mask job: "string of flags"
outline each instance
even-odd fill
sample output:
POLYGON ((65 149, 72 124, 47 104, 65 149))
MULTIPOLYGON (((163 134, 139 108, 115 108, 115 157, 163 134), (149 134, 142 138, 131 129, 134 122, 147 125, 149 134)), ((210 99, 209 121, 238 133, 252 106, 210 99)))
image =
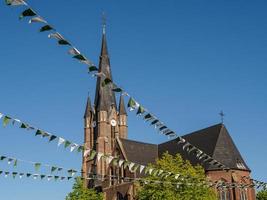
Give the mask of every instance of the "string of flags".
POLYGON ((70 141, 62 137, 57 136, 53 134, 31 125, 28 123, 21 121, 20 119, 14 118, 9 115, 4 114, 0 112, 0 119, 2 119, 3 126, 5 127, 10 124, 15 125, 17 124, 19 128, 31 131, 35 131, 35 136, 41 136, 39 137, 48 139, 48 142, 53 142, 51 141, 57 140, 57 144, 58 146, 63 145, 65 149, 66 148, 70 148, 70 152, 76 151, 78 152, 82 152, 84 148, 84 146, 83 145, 79 145, 76 143, 70 141))
MULTIPOLYGON (((116 84, 110 79, 106 77, 104 73, 98 73, 98 68, 88 59, 74 46, 67 40, 51 25, 42 17, 35 11, 23 0, 5 0, 6 4, 10 6, 25 6, 26 8, 19 17, 20 21, 25 18, 29 18, 29 24, 34 23, 38 23, 42 24, 39 30, 41 32, 49 32, 48 38, 55 39, 59 45, 68 46, 70 47, 68 52, 72 57, 80 62, 85 64, 88 68, 88 72, 93 74, 93 77, 103 77, 104 79, 102 85, 104 87, 107 85, 112 85, 113 91, 119 93, 121 93, 129 98, 128 104, 127 105, 130 111, 136 111, 136 116, 142 116, 144 121, 155 127, 159 132, 171 138, 175 138, 178 145, 182 145, 182 149, 189 154, 196 156, 196 158, 204 163, 209 164, 224 170, 228 170, 226 166, 213 158, 181 137, 172 130, 155 115, 143 106, 131 96, 123 89, 116 84)), ((36 130, 36 135, 40 135, 43 137, 48 137, 50 142, 58 138, 58 147, 63 143, 65 148, 70 147, 71 151, 77 150, 79 152, 83 151, 84 147, 75 143, 73 143, 65 139, 33 127, 27 124, 0 113, 0 118, 4 117, 3 120, 3 125, 6 126, 11 120, 13 124, 16 122, 21 124, 21 128, 29 130, 36 130)), ((127 161, 130 168, 134 167, 135 172, 139 167, 141 172, 146 167, 140 166, 136 167, 137 164, 131 163, 127 161)), ((97 156, 98 159, 104 156, 92 150, 90 156, 92 157, 97 156)), ((117 159, 107 157, 108 162, 110 162, 117 159)), ((153 171, 153 169, 148 169, 150 175, 153 171)), ((86 152, 91 150, 85 150, 86 152)), ((120 165, 122 161, 118 164, 120 165)))
MULTIPOLYGON (((74 58, 88 66, 89 73, 93 73, 93 77, 103 77, 104 79, 101 85, 104 87, 111 84, 114 92, 118 92, 123 94, 129 97, 128 105, 129 111, 137 110, 136 115, 143 116, 144 121, 149 123, 155 127, 159 132, 171 138, 177 138, 177 144, 182 145, 183 150, 189 154, 195 155, 197 159, 202 161, 204 163, 209 164, 222 169, 227 169, 225 165, 214 159, 210 156, 184 139, 185 138, 180 137, 166 125, 157 117, 153 114, 147 109, 139 103, 123 89, 115 84, 111 79, 107 77, 102 73, 98 73, 98 68, 89 60, 75 47, 58 32, 56 30, 53 26, 47 23, 47 21, 36 12, 23 0, 5 0, 7 5, 12 6, 26 6, 27 8, 21 14, 19 18, 21 19, 29 17, 29 23, 40 23, 44 25, 40 28, 40 32, 49 32, 48 37, 51 38, 56 39, 59 45, 66 45, 71 47, 68 52, 74 58)), ((59 138, 59 145, 65 142, 65 146, 71 146, 71 150, 75 149, 77 146, 68 141, 64 140, 63 138, 59 138)))
POLYGON ((70 177, 71 176, 72 177, 79 171, 74 169, 69 169, 61 167, 56 166, 54 165, 44 164, 39 162, 29 161, 17 158, 11 157, 4 155, 0 155, 0 162, 7 162, 7 164, 14 166, 12 167, 16 167, 18 166, 20 162, 31 164, 34 167, 35 171, 39 171, 41 167, 43 167, 47 168, 50 172, 51 174, 64 171, 68 173, 70 177))

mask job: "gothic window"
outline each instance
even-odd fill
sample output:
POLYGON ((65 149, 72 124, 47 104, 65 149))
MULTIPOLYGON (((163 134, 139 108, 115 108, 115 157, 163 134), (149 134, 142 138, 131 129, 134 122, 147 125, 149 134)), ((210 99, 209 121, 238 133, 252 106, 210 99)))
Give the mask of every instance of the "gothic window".
POLYGON ((248 200, 247 193, 247 188, 244 188, 240 189, 240 200, 248 200))
POLYGON ((222 179, 220 182, 220 186, 218 188, 218 199, 221 200, 231 200, 231 198, 230 189, 225 186, 226 184, 225 185, 226 180, 222 179))

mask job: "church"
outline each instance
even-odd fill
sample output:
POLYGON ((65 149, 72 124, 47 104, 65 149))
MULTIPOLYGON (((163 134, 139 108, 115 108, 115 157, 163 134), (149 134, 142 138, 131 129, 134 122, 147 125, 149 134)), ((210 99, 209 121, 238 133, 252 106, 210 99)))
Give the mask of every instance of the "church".
MULTIPOLYGON (((189 160, 193 165, 200 164, 204 167, 205 171, 207 177, 214 182, 219 181, 232 184, 251 184, 250 180, 243 177, 250 177, 251 171, 245 162, 226 128, 225 124, 216 124, 211 126, 182 136, 186 140, 197 147, 202 150, 207 154, 226 166, 229 170, 228 171, 201 163, 194 157, 184 152, 181 146, 180 147, 174 139, 161 144, 151 144, 139 141, 135 141, 128 139, 128 133, 127 112, 123 96, 120 96, 118 105, 115 94, 110 85, 102 87, 103 77, 97 78, 94 102, 93 104, 88 96, 84 117, 84 141, 85 147, 109 155, 115 156, 125 160, 144 165, 155 162, 156 159, 161 157, 162 154, 167 151, 172 155, 179 153, 185 160, 189 160)), ((120 178, 115 179, 109 178, 109 179, 85 181, 86 187, 95 187, 103 191, 105 200, 133 200, 135 195, 135 189, 133 183, 129 181, 125 181, 122 177, 140 177, 140 173, 131 171, 122 167, 115 167, 106 163, 103 159, 98 161, 97 159, 90 160, 89 158, 83 156, 82 167, 83 174, 100 174, 109 177, 115 176, 120 178)), ((214 188, 217 192, 218 200, 256 200, 254 188, 237 188, 237 187, 221 189, 214 188)), ((99 61, 99 73, 103 73, 107 77, 112 80, 112 76, 107 44, 106 34, 103 30, 102 37, 102 43, 99 61)))

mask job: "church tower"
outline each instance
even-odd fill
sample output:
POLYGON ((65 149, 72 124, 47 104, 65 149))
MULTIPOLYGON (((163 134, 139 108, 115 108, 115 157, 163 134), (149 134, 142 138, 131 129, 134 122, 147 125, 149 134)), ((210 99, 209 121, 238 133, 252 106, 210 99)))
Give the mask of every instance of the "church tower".
MULTIPOLYGON (((95 96, 93 109, 89 97, 88 97, 84 119, 85 128, 84 131, 84 141, 86 149, 92 149, 98 152, 102 153, 107 156, 110 155, 115 156, 116 152, 116 138, 127 138, 127 115, 124 103, 123 96, 120 97, 119 107, 117 107, 115 92, 114 93, 112 84, 110 84, 103 86, 104 77, 108 78, 112 80, 112 76, 108 51, 107 46, 107 41, 106 36, 105 25, 103 25, 101 51, 99 59, 99 68, 98 73, 104 74, 105 77, 99 76, 97 78, 95 96)), ((106 159, 97 159, 91 160, 87 157, 83 157, 83 177, 85 177, 89 174, 94 174, 104 176, 114 174, 113 170, 105 160, 106 159)), ((92 183, 85 181, 85 185, 90 187, 97 186, 105 187, 109 185, 109 181, 103 179, 103 181, 92 181, 92 183)))

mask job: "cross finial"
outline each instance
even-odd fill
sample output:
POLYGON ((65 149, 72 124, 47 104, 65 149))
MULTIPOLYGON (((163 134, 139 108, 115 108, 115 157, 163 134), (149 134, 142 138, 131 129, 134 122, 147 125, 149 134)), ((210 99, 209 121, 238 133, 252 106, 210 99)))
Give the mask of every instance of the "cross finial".
POLYGON ((106 32, 106 20, 107 22, 105 12, 102 12, 102 33, 105 34, 106 32))
POLYGON ((224 119, 225 115, 223 111, 222 110, 219 114, 221 118, 221 123, 223 124, 224 123, 224 119))

